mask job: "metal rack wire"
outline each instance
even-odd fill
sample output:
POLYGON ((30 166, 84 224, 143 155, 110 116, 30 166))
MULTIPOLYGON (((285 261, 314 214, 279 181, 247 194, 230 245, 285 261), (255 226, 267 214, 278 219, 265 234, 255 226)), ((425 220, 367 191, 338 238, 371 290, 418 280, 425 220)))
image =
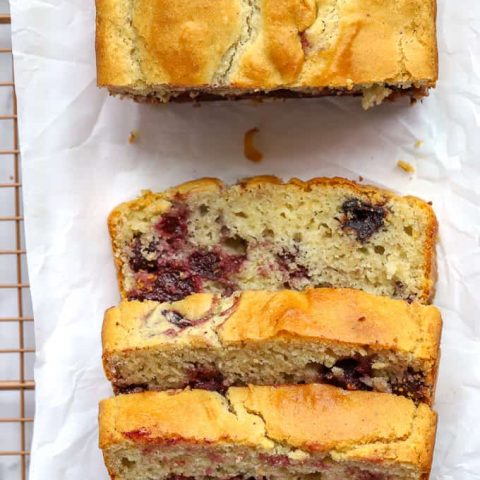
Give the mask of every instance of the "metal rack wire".
POLYGON ((2 65, 9 64, 8 73, 3 67, 0 85, 1 109, 6 105, 8 111, 0 111, 1 132, 7 132, 2 137, 0 147, 0 161, 2 167, 0 181, 0 231, 2 230, 0 249, 0 335, 0 414, 0 479, 5 480, 25 480, 27 476, 33 417, 33 354, 33 317, 31 313, 30 296, 25 257, 26 253, 24 245, 20 163, 15 86, 11 64, 10 15, 0 13, 0 27, 5 35, 1 35, 0 56, 9 56, 3 58, 2 65))

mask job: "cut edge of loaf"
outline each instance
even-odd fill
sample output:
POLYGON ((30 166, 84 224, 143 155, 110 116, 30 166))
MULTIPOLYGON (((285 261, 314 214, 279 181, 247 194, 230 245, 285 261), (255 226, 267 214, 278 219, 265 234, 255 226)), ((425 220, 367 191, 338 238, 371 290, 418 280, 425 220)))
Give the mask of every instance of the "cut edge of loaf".
MULTIPOLYGON (((238 185, 245 188, 257 185, 292 185, 307 191, 314 185, 337 185, 349 188, 355 192, 381 198, 403 198, 414 203, 426 213, 429 219, 425 235, 427 240, 423 257, 424 269, 426 273, 422 285, 422 296, 418 299, 423 303, 431 303, 435 293, 435 287, 437 276, 436 251, 436 245, 438 234, 438 223, 434 212, 430 204, 419 198, 411 195, 402 196, 386 189, 369 185, 361 185, 353 181, 339 177, 318 177, 305 181, 295 177, 285 181, 273 175, 262 175, 246 178, 231 186, 238 185)), ((147 190, 143 191, 139 197, 130 201, 124 202, 113 209, 108 218, 108 228, 112 242, 112 249, 117 272, 117 279, 121 297, 126 299, 127 293, 124 288, 123 261, 115 242, 118 226, 123 218, 127 218, 130 210, 137 211, 147 208, 159 200, 165 201, 165 211, 169 206, 169 201, 177 194, 186 195, 200 191, 223 191, 231 185, 226 184, 217 178, 205 177, 183 183, 176 186, 157 193, 147 190)))

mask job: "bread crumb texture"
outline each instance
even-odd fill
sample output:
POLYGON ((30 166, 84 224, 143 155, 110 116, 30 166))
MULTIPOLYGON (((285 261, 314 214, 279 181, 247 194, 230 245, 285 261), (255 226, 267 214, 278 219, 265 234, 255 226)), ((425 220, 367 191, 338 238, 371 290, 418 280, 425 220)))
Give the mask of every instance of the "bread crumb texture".
POLYGON ((212 93, 232 95, 248 92, 287 89, 309 95, 316 89, 333 89, 348 93, 365 93, 364 106, 371 106, 392 93, 391 86, 397 90, 422 89, 434 86, 437 78, 437 55, 435 21, 435 0, 146 0, 97 0, 97 31, 96 40, 98 85, 109 87, 113 92, 156 97, 164 101, 187 90, 194 96, 195 89, 212 93))
POLYGON ((320 178, 305 182, 295 179, 285 183, 274 177, 253 177, 230 187, 215 179, 202 179, 184 184, 161 193, 146 192, 136 200, 120 205, 109 216, 109 225, 122 296, 131 300, 175 301, 194 293, 208 292, 229 295, 236 290, 277 290, 286 288, 300 290, 310 287, 347 287, 410 301, 430 302, 434 292, 437 223, 431 206, 416 197, 401 197, 387 191, 337 178, 320 178))
POLYGON ((397 162, 397 166, 405 172, 408 173, 412 174, 415 173, 415 168, 413 165, 406 161, 402 160, 398 160, 397 162))
POLYGON ((128 138, 128 143, 131 144, 135 143, 138 141, 139 135, 139 131, 137 130, 132 130, 129 135, 128 138))
POLYGON ((436 416, 424 403, 417 406, 410 400, 392 395, 367 392, 348 392, 325 385, 305 385, 301 386, 230 388, 225 397, 213 392, 190 390, 179 392, 152 392, 117 396, 100 403, 100 446, 103 450, 108 470, 113 477, 127 480, 141 478, 165 478, 172 474, 196 477, 230 478, 240 474, 246 477, 273 476, 284 473, 289 478, 322 472, 329 479, 343 478, 364 479, 368 478, 419 479, 427 478, 431 463, 436 416))

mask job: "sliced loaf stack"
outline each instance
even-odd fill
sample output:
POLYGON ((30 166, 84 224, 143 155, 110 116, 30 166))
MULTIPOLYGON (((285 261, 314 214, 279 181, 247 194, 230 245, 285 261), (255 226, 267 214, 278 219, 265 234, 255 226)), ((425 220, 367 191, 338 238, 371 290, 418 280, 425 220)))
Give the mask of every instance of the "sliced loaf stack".
POLYGON ((293 478, 427 480, 432 460, 436 417, 431 409, 438 366, 441 319, 437 308, 428 304, 434 293, 436 222, 431 206, 415 197, 403 197, 338 178, 283 182, 273 177, 257 177, 229 187, 214 179, 197 180, 158 194, 147 192, 138 199, 118 206, 108 219, 123 302, 105 314, 103 333, 103 366, 117 396, 100 403, 100 444, 112 480, 293 478))

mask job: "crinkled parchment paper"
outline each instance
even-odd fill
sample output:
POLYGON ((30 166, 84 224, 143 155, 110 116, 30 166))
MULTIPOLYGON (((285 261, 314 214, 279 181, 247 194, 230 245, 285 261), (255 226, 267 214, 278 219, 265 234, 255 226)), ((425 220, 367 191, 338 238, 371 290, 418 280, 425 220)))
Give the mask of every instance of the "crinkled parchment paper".
POLYGON ((136 196, 142 188, 159 189, 200 176, 217 176, 232 182, 241 177, 270 172, 285 178, 340 175, 387 187, 405 194, 414 194, 432 201, 440 222, 438 304, 444 315, 441 367, 436 404, 440 419, 432 479, 471 480, 480 478, 480 114, 480 0, 439 0, 438 22, 441 76, 437 89, 424 102, 413 107, 402 101, 363 112, 357 99, 326 99, 264 103, 211 103, 196 108, 189 105, 148 106, 112 98, 95 86, 94 11, 93 0, 11 0, 14 37, 15 71, 19 106, 28 260, 35 315, 37 349, 36 370, 36 416, 30 480, 96 480, 108 478, 97 445, 97 402, 111 393, 101 369, 100 329, 104 310, 119 300, 106 225, 107 214, 117 203, 136 196), (258 145, 266 157, 257 165, 243 157, 243 134, 252 127, 259 127, 258 145), (408 174, 395 166, 398 160, 406 160, 416 167, 416 174, 408 174), (128 135, 138 129, 138 142, 128 144, 128 135))

